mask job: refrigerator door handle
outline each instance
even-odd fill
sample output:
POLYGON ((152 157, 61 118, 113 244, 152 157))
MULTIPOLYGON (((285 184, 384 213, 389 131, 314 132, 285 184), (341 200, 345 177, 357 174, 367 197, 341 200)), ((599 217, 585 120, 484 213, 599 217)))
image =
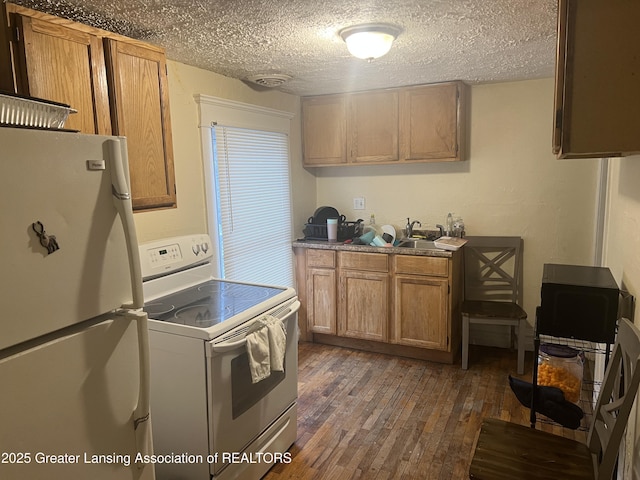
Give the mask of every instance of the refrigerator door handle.
MULTIPOLYGON (((133 413, 133 423, 135 435, 135 440, 137 453, 141 454, 143 457, 149 455, 153 452, 151 436, 150 413, 150 365, 149 352, 148 319, 147 313, 141 310, 125 310, 121 313, 128 318, 130 318, 137 322, 137 328, 139 363, 139 389, 137 405, 133 413)), ((139 468, 143 467, 145 463, 138 463, 139 468)))
POLYGON ((131 277, 133 301, 132 305, 123 305, 123 308, 142 308, 144 304, 144 298, 142 288, 142 277, 140 259, 136 231, 133 217, 132 202, 126 175, 125 172, 125 163, 123 158, 122 141, 115 139, 111 139, 107 142, 112 165, 111 172, 112 191, 114 204, 120 216, 122 222, 126 240, 131 277))

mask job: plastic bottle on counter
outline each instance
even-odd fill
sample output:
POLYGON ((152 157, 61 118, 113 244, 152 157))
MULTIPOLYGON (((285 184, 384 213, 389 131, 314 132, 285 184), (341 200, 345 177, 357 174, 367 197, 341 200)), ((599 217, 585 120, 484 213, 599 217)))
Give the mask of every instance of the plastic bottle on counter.
POLYGON ((462 218, 461 217, 457 217, 453 224, 453 235, 451 236, 460 237, 462 238, 466 235, 464 222, 462 218))
POLYGON ((446 220, 446 235, 449 236, 453 236, 453 232, 454 228, 453 224, 454 222, 452 213, 448 213, 446 220))
POLYGON ((380 227, 376 224, 375 218, 375 214, 371 213, 369 221, 369 224, 364 227, 364 233, 366 233, 372 231, 374 232, 374 235, 382 235, 383 232, 382 232, 380 227))

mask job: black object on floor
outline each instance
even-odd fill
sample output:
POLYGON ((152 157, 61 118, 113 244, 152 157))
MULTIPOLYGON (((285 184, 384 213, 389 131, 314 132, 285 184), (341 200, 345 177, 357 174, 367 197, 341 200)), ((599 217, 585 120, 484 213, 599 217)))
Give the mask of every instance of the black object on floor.
MULTIPOLYGON (((576 429, 580 426, 584 413, 580 407, 566 400, 563 393, 559 388, 547 386, 538 386, 536 389, 536 411, 544 415, 567 428, 576 429)), ((509 375, 509 382, 512 390, 522 405, 528 408, 531 408, 532 384, 509 375)))

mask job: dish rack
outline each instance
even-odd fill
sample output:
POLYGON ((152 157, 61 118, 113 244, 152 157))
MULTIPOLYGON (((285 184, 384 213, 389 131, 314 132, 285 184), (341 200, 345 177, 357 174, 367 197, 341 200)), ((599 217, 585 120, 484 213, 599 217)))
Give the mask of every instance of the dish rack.
MULTIPOLYGON (((344 221, 338 224, 337 235, 337 241, 343 241, 357 237, 362 236, 362 220, 355 221, 344 221)), ((318 224, 306 223, 303 232, 306 240, 328 240, 327 228, 326 224, 318 224)))
POLYGON ((58 130, 63 128, 69 114, 78 112, 68 105, 36 98, 7 93, 0 93, 0 125, 58 130))

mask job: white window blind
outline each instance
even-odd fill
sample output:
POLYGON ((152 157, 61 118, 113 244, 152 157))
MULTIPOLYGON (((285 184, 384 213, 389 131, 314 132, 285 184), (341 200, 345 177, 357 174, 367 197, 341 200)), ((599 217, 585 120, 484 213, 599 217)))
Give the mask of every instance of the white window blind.
POLYGON ((293 263, 291 249, 291 212, 288 143, 288 135, 284 133, 264 131, 225 126, 214 126, 213 139, 215 192, 217 197, 217 230, 223 279, 288 286, 293 286, 293 263))

